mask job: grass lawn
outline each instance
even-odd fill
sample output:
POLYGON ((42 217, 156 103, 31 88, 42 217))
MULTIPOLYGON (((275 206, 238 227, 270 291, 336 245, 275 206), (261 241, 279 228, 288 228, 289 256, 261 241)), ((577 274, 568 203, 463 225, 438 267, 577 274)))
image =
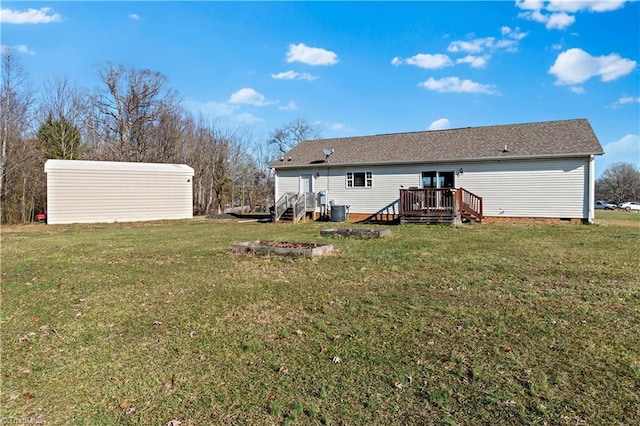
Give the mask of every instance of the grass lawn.
POLYGON ((598 211, 596 225, 502 224, 466 225, 455 228, 415 226, 390 227, 392 235, 381 239, 322 237, 319 231, 335 223, 265 224, 202 219, 131 224, 69 225, 38 225, 2 228, 2 362, 0 419, 46 420, 48 425, 164 425, 175 419, 183 425, 234 424, 437 424, 454 425, 497 424, 632 424, 640 418, 640 214, 598 211), (230 253, 230 244, 254 239, 333 243, 338 254, 310 259, 230 253))

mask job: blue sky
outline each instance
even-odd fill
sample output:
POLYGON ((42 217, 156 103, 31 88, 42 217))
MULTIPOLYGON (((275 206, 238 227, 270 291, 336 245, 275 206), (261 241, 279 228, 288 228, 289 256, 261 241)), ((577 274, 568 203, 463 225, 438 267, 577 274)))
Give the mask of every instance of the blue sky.
POLYGON ((36 88, 53 77, 65 77, 86 90, 99 87, 95 65, 108 61, 161 72, 169 78, 169 85, 178 91, 186 108, 200 113, 224 127, 247 129, 255 141, 267 140, 270 131, 300 117, 322 129, 321 137, 338 137, 577 118, 588 118, 607 154, 595 160, 598 175, 612 162, 625 161, 640 165, 640 5, 638 1, 519 1, 451 2, 65 2, 2 1, 1 49, 14 49, 36 88))

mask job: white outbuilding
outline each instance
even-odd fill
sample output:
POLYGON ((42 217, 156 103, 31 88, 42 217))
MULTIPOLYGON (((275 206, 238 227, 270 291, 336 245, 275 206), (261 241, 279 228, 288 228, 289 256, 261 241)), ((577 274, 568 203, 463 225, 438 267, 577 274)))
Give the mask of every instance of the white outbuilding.
POLYGON ((142 163, 122 162, 67 160, 47 160, 44 167, 47 178, 47 223, 52 224, 114 222, 126 222, 171 219, 193 218, 193 188, 192 183, 194 171, 191 167, 181 164, 142 163))

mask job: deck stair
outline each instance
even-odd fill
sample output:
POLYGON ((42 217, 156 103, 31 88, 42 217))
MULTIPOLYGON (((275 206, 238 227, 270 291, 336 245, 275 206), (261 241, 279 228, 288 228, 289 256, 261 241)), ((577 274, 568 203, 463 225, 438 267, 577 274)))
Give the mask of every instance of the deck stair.
POLYGON ((294 212, 292 207, 289 207, 283 212, 279 219, 281 221, 294 222, 294 212))
POLYGON ((312 192, 305 193, 284 193, 276 203, 274 207, 274 212, 273 221, 286 221, 295 223, 303 219, 307 213, 312 213, 315 211, 316 203, 316 194, 312 192))
POLYGON ((459 209, 459 213, 462 218, 470 221, 474 221, 480 223, 483 219, 483 202, 482 198, 470 192, 463 188, 459 188, 456 193, 459 209))

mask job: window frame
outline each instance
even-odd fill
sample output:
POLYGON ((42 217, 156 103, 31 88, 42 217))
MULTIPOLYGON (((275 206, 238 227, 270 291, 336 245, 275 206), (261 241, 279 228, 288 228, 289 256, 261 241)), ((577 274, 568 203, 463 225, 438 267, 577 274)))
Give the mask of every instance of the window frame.
POLYGON ((451 189, 456 187, 456 174, 455 170, 449 170, 445 169, 443 170, 424 170, 420 172, 420 188, 431 188, 438 189, 451 188, 451 189), (426 187, 424 185, 424 180, 425 174, 433 174, 430 178, 435 179, 436 186, 426 187), (441 185, 445 182, 445 177, 442 175, 446 173, 447 174, 451 174, 452 180, 452 186, 450 187, 441 185))
POLYGON ((345 175, 345 188, 350 189, 369 189, 373 188, 373 171, 348 171, 345 175), (361 180, 362 178, 363 185, 356 185, 356 182, 361 178, 356 178, 356 175, 362 175, 361 180))

